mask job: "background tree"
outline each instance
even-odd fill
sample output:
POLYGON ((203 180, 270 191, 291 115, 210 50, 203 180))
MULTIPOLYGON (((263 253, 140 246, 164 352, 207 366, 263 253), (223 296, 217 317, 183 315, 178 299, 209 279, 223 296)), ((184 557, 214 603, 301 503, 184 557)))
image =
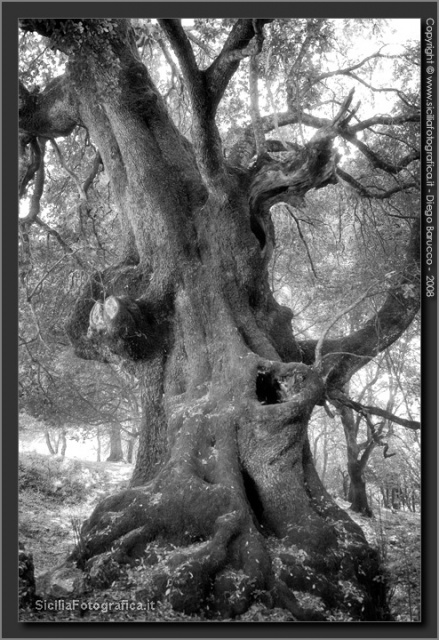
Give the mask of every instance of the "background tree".
MULTIPOLYGON (((295 619, 323 619, 341 599, 354 619, 385 620, 387 612, 377 556, 368 546, 360 528, 330 499, 315 470, 306 428, 315 407, 331 403, 338 411, 353 410, 371 417, 377 410, 348 397, 347 386, 353 375, 406 332, 418 310, 419 235, 416 202, 419 110, 415 100, 398 86, 394 114, 373 116, 371 100, 362 111, 354 101, 353 82, 365 84, 360 72, 371 73, 387 54, 380 51, 352 61, 352 47, 333 44, 337 28, 353 34, 355 27, 322 20, 198 20, 187 33, 179 20, 160 19, 157 24, 107 19, 85 20, 23 19, 20 29, 49 38, 52 49, 62 52, 66 70, 35 92, 20 83, 21 193, 34 181, 29 212, 21 221, 23 254, 28 256, 29 228, 37 224, 44 183, 46 148, 52 147, 61 167, 67 165, 63 151, 53 140, 83 130, 96 151, 92 164, 82 175, 68 167, 78 192, 77 215, 83 225, 87 217, 89 191, 102 163, 117 216, 118 251, 107 268, 98 265, 77 298, 67 330, 77 356, 121 366, 139 379, 143 413, 138 455, 131 488, 103 501, 83 525, 81 543, 70 558, 102 584, 113 582, 115 563, 133 563, 154 539, 185 547, 184 551, 170 547, 153 573, 149 596, 168 597, 173 607, 191 613, 201 609, 232 617, 246 610, 256 597, 289 610, 295 619), (269 267, 276 242, 271 208, 280 203, 289 210, 310 263, 304 228, 338 224, 339 213, 326 206, 318 210, 313 195, 304 221, 305 194, 336 184, 340 177, 360 199, 383 201, 404 198, 405 216, 392 218, 375 206, 372 215, 393 247, 382 250, 383 268, 366 261, 373 274, 366 288, 362 278, 354 276, 349 293, 342 293, 312 332, 299 325, 292 334, 293 312, 273 297, 269 267), (269 77, 272 65, 283 70, 276 93, 279 105, 285 96, 287 111, 265 115, 261 110, 260 77, 269 77), (292 591, 310 588, 322 601, 321 611, 304 609, 292 591), (340 320, 355 308, 359 315, 359 328, 340 336, 340 320), (335 140, 353 149, 352 162, 342 168, 335 140), (221 133, 240 111, 239 125, 221 133), (352 586, 347 597, 339 588, 344 580, 352 586), (170 65, 164 80, 158 58, 170 65), (171 100, 179 89, 185 97, 177 104, 171 100), (248 101, 247 120, 242 117, 243 99, 248 101), (411 138, 400 133, 409 126, 411 138)), ((351 275, 361 264, 361 257, 343 265, 351 275)), ((332 236, 321 235, 325 256, 332 236)), ((57 241, 69 256, 75 252, 57 241)), ((317 309, 325 312, 324 298, 317 309)))
MULTIPOLYGON (((418 431, 379 416, 369 416, 346 409, 335 413, 332 419, 322 410, 314 414, 310 428, 310 440, 317 471, 329 492, 350 501, 352 509, 364 515, 372 515, 372 504, 368 504, 370 495, 376 507, 392 508, 392 491, 395 496, 403 496, 400 501, 403 508, 416 511, 419 486, 419 450, 420 440, 418 431), (343 447, 341 430, 344 434, 346 447, 343 447), (408 459, 411 471, 406 467, 408 459)), ((417 329, 413 324, 409 331, 382 356, 362 369, 351 381, 351 395, 371 406, 383 408, 383 415, 395 412, 411 419, 419 413, 419 346, 417 329), (401 372, 405 380, 400 378, 401 372)))

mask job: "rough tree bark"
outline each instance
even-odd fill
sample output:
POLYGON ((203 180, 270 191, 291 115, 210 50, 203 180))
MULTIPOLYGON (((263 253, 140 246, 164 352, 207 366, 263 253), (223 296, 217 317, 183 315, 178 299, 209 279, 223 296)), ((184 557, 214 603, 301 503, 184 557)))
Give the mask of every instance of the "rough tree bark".
POLYGON ((402 285, 413 284, 417 251, 415 234, 409 246, 404 273, 379 312, 359 331, 342 339, 297 343, 291 330, 292 313, 275 301, 268 285, 268 265, 274 240, 269 206, 281 200, 297 206, 307 191, 336 181, 337 158, 331 143, 349 125, 351 94, 334 120, 323 125, 305 147, 294 146, 282 161, 265 152, 251 168, 240 160, 232 167, 224 158, 215 119, 216 108, 241 58, 251 53, 256 20, 237 20, 218 58, 204 72, 198 69, 189 43, 178 20, 161 20, 161 25, 175 51, 192 100, 194 131, 192 145, 178 132, 138 55, 131 27, 126 20, 72 20, 62 25, 56 20, 24 20, 21 28, 39 31, 70 56, 68 69, 53 90, 49 109, 42 98, 27 103, 21 125, 27 137, 69 135, 72 123, 85 127, 98 148, 120 212, 124 260, 92 278, 77 303, 68 328, 77 356, 125 364, 141 381, 144 420, 131 487, 101 502, 82 527, 82 542, 69 558, 100 586, 113 582, 115 563, 135 563, 152 540, 173 544, 164 560, 154 566, 150 597, 167 597, 174 608, 190 614, 202 610, 233 617, 245 611, 255 599, 288 609, 296 620, 324 619, 323 615, 302 608, 292 592, 312 589, 328 609, 342 607, 358 620, 383 620, 388 616, 377 554, 367 544, 360 528, 330 499, 315 471, 307 435, 307 425, 314 407, 328 400, 341 403, 339 393, 352 374, 399 336, 417 312, 418 299, 403 294, 402 285), (34 122, 44 122, 44 130, 26 128, 31 108, 34 122), (344 579, 355 586, 347 597, 339 586, 344 579), (299 558, 299 549, 305 551, 305 566, 299 558))

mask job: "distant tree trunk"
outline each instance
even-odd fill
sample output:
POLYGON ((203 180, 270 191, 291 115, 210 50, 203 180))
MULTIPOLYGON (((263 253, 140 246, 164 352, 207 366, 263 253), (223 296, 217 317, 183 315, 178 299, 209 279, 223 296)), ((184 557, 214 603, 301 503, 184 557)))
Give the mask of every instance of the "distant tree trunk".
POLYGON ((101 428, 97 427, 96 438, 97 436, 97 461, 100 462, 101 462, 101 434, 100 429, 101 428))
POLYGON ((325 480, 327 471, 328 457, 328 447, 327 428, 326 419, 324 423, 323 440, 323 460, 321 478, 322 483, 325 484, 325 480))
POLYGON ((133 457, 134 447, 136 439, 134 436, 129 436, 129 438, 127 442, 127 452, 126 457, 127 463, 131 464, 133 461, 133 457))
POLYGON ((381 485, 381 491, 383 499, 383 506, 386 508, 388 508, 389 502, 388 487, 386 487, 383 485, 381 485))
POLYGON ((349 487, 350 483, 349 476, 348 472, 343 471, 342 474, 342 480, 343 496, 345 500, 349 500, 349 487))
POLYGON ((359 461, 355 461, 348 464, 348 468, 350 477, 349 500, 351 503, 351 507, 353 511, 372 517, 372 512, 369 506, 366 491, 366 483, 363 478, 364 465, 359 461))
POLYGON ((352 409, 343 406, 340 410, 341 418, 346 437, 348 462, 347 467, 350 480, 348 499, 351 503, 351 509, 356 512, 361 513, 368 516, 372 516, 372 512, 368 504, 366 489, 366 483, 363 477, 363 473, 369 457, 374 446, 372 442, 363 452, 360 457, 360 449, 357 442, 358 428, 358 422, 355 421, 352 409))
POLYGON ((66 431, 63 429, 60 436, 61 447, 60 454, 62 457, 66 457, 65 456, 67 445, 66 431))
POLYGON ((400 492, 399 488, 395 487, 393 488, 392 489, 392 508, 396 510, 399 510, 401 506, 400 497, 400 492))
POLYGON ((56 451, 53 446, 51 440, 49 431, 47 427, 45 427, 45 440, 48 448, 51 455, 55 455, 56 453, 56 451))
POLYGON ((112 424, 110 432, 110 454, 106 461, 113 462, 119 462, 123 461, 123 454, 121 434, 120 426, 116 424, 112 424))

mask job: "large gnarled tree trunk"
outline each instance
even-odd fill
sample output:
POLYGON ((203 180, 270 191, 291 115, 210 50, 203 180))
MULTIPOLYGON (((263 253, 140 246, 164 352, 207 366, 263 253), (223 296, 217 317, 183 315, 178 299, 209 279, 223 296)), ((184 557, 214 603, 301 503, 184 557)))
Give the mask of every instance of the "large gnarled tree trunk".
POLYGON ((329 607, 348 606, 355 619, 381 620, 387 616, 378 560, 359 528, 333 503, 316 474, 307 437, 307 425, 314 407, 329 400, 340 404, 343 385, 358 368, 396 339, 417 312, 417 300, 403 295, 402 286, 411 280, 417 251, 415 236, 409 248, 406 271, 379 312, 361 331, 344 339, 297 344, 291 330, 292 312, 276 303, 268 286, 267 270, 274 239, 269 207, 280 199, 297 205, 307 191, 335 181, 336 158, 331 141, 349 122, 350 95, 335 119, 319 129, 310 142, 281 161, 264 152, 250 170, 240 159, 250 151, 234 152, 235 166, 225 163, 214 116, 227 83, 251 45, 255 23, 251 20, 238 20, 217 60, 204 72, 198 70, 179 21, 165 20, 161 24, 176 52, 192 99, 194 124, 193 145, 178 132, 137 53, 127 21, 108 21, 110 32, 98 29, 102 21, 84 21, 80 49, 75 47, 75 20, 61 42, 56 21, 24 21, 21 27, 51 36, 70 56, 68 72, 59 82, 57 106, 46 111, 45 130, 29 131, 29 135, 51 136, 69 132, 72 121, 85 127, 98 148, 120 210, 124 261, 93 277, 77 303, 68 330, 79 357, 121 362, 141 379, 144 422, 131 487, 101 502, 82 528, 82 541, 71 557, 87 573, 100 566, 100 585, 114 562, 131 563, 144 555, 146 546, 155 539, 180 546, 154 567, 153 595, 161 598, 166 590, 172 606, 189 614, 208 607, 226 617, 244 612, 260 593, 268 604, 289 609, 295 619, 319 619, 319 615, 301 608, 292 592, 310 589, 329 607), (343 579, 356 586, 346 599, 339 586, 343 579), (306 552, 305 571, 297 550, 306 552), (316 578, 307 582, 306 570, 316 578))

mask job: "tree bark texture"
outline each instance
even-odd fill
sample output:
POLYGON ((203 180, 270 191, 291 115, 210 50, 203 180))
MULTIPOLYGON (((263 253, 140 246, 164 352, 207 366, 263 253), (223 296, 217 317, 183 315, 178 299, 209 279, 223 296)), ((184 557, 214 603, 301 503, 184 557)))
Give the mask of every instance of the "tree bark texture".
MULTIPOLYGON (((81 569, 94 576, 93 567, 101 567, 100 584, 112 581, 111 563, 135 563, 155 539, 175 545, 153 569, 152 597, 163 598, 171 574, 172 585, 165 594, 174 608, 190 614, 207 608, 229 618, 244 612, 262 592, 271 606, 287 608, 295 620, 324 619, 324 615, 302 609, 292 591, 311 590, 305 572, 315 575, 312 594, 320 597, 328 611, 341 605, 358 619, 379 620, 387 616, 377 554, 368 546, 359 527, 330 499, 315 471, 306 430, 314 407, 324 402, 357 368, 385 346, 416 313, 416 305, 394 292, 392 304, 400 310, 381 309, 381 334, 374 322, 343 342, 330 339, 323 344, 323 368, 313 367, 316 342, 297 343, 291 330, 292 312, 276 302, 268 286, 268 265, 275 237, 269 209, 279 198, 297 204, 308 190, 334 182, 337 158, 331 147, 339 122, 320 129, 306 147, 294 150, 284 163, 265 154, 248 170, 208 156, 203 141, 217 139, 214 121, 215 99, 204 95, 205 120, 194 92, 195 128, 200 137, 194 147, 178 132, 136 51, 128 23, 111 21, 111 33, 96 31, 93 23, 79 50, 66 38, 63 45, 70 54, 68 73, 58 82, 68 99, 68 116, 87 128, 102 157, 120 213, 124 262, 93 276, 77 302, 68 330, 78 356, 121 363, 141 381, 143 414, 137 460, 130 488, 100 502, 81 530, 84 543, 71 555, 81 569), (356 595, 344 597, 338 581, 351 581, 356 595), (297 549, 305 551, 305 566, 298 560, 297 549)), ((234 36, 242 49, 250 39, 248 24, 244 35, 233 33, 215 69, 192 74, 195 93, 217 74, 223 79, 234 36)), ((54 24, 27 20, 23 27, 53 36, 54 24)), ((179 31, 171 21, 164 21, 177 48, 179 31)), ((184 72, 191 78, 191 58, 184 72)), ((63 128, 57 122, 50 136, 63 128)))

